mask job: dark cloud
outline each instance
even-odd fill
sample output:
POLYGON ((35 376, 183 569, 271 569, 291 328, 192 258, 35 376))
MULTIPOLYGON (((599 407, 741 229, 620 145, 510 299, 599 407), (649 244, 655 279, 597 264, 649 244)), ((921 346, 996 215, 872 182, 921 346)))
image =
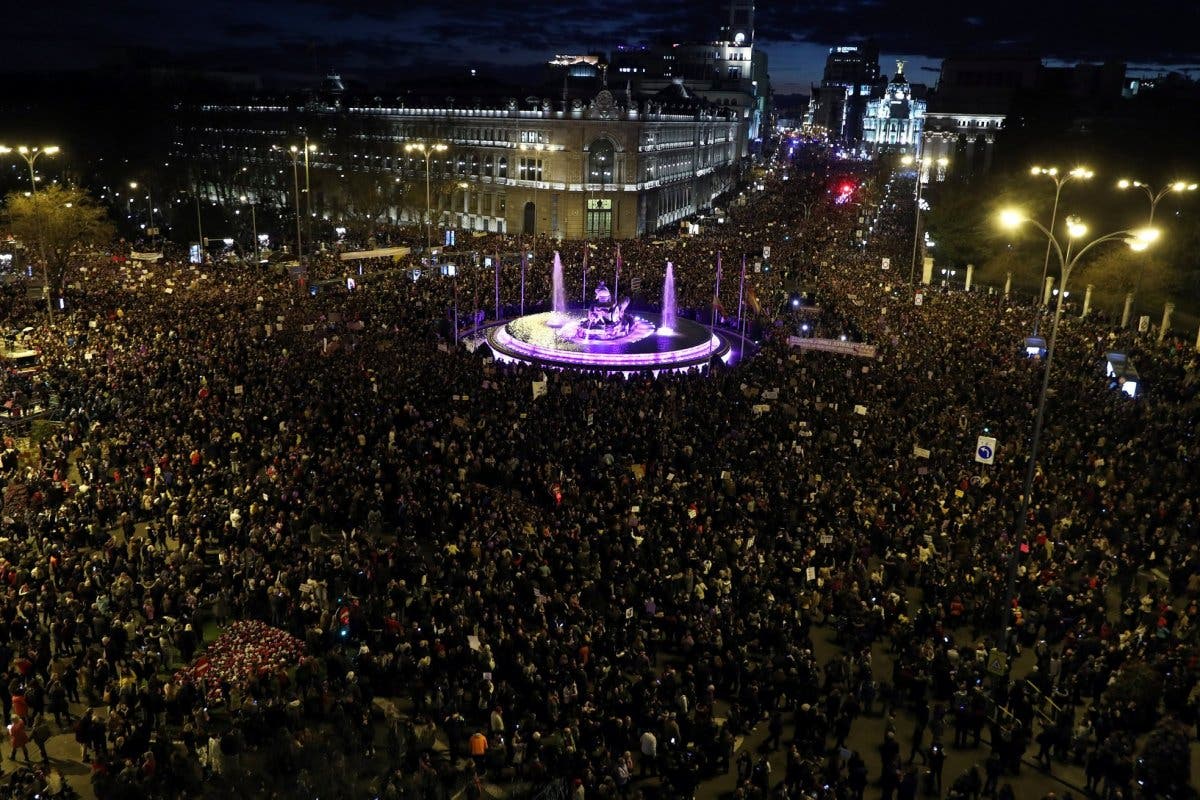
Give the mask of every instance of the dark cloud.
POLYGON ((1200 28, 1200 4, 1192 0, 1147 0, 1136 5, 1110 0, 1005 0, 1001 2, 955 2, 951 0, 864 3, 847 0, 837 3, 809 2, 764 3, 758 13, 757 29, 762 38, 775 42, 809 42, 829 45, 847 39, 852 32, 863 38, 873 38, 890 51, 941 57, 962 53, 1018 50, 1050 58, 1091 60, 1108 59, 1160 62, 1200 61, 1200 43, 1195 35, 1200 28))
MULTIPOLYGON (((557 52, 611 49, 614 45, 713 38, 728 15, 721 0, 527 0, 519 4, 470 0, 213 0, 200 4, 183 0, 119 0, 111 5, 69 0, 79 7, 32 6, 28 13, 9 20, 10 64, 26 67, 75 67, 102 62, 107 51, 150 46, 171 52, 171 57, 220 69, 296 70, 295 60, 319 60, 323 68, 384 69, 440 63, 507 64, 535 62, 557 52)), ((757 10, 756 31, 774 66, 798 84, 818 76, 822 47, 872 38, 884 52, 924 56, 932 61, 960 53, 1012 52, 1063 60, 1117 59, 1144 64, 1200 64, 1200 2, 1196 0, 1146 0, 1136 5, 1110 0, 1006 0, 1001 3, 953 0, 762 0, 757 10)))

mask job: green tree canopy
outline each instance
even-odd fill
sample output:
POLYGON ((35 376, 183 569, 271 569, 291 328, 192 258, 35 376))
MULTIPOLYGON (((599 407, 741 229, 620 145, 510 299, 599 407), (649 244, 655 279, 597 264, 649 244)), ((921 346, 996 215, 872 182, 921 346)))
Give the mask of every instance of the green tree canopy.
POLYGON ((6 201, 10 231, 13 236, 25 244, 32 257, 44 263, 52 291, 61 295, 68 270, 75 260, 84 258, 93 248, 110 243, 115 233, 105 209, 99 205, 82 189, 52 185, 31 194, 16 192, 9 194, 6 201))

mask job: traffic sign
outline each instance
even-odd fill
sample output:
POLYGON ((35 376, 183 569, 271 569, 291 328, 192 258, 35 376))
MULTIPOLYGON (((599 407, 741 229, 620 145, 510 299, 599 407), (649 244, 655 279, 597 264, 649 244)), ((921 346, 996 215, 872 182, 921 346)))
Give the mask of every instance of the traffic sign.
POLYGON ((988 436, 978 436, 975 454, 975 460, 980 463, 987 464, 993 464, 994 462, 996 447, 996 438, 988 436))
POLYGON ((764 260, 769 259, 771 255, 771 247, 768 245, 763 246, 763 250, 762 257, 764 260))
POLYGON ((1007 672, 1007 660, 1005 654, 997 649, 992 649, 989 653, 987 660, 987 669, 989 673, 998 677, 1003 677, 1007 672))
POLYGON ((923 305, 923 293, 917 292, 914 296, 914 305, 919 306, 923 305))
POLYGON ((883 257, 882 260, 881 266, 884 271, 890 269, 890 257, 883 257))

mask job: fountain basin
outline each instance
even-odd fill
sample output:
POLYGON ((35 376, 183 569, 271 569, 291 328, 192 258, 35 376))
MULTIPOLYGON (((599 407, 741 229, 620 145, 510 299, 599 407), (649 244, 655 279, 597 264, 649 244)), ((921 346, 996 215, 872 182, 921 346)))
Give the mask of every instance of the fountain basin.
POLYGON ((670 335, 656 335, 661 323, 661 315, 652 313, 636 313, 634 323, 623 336, 613 339, 599 339, 573 335, 587 319, 587 311, 567 311, 559 315, 568 318, 557 328, 551 324, 555 311, 524 316, 493 327, 487 332, 487 341, 497 360, 534 364, 551 367, 610 372, 669 371, 707 367, 713 355, 728 360, 732 351, 727 341, 718 333, 711 333, 708 327, 684 318, 678 318, 670 335))

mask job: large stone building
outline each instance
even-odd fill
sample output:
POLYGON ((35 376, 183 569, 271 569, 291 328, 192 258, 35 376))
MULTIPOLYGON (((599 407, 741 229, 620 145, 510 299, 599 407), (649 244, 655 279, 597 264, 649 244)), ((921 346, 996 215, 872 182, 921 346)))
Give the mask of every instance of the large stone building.
POLYGON ((760 152, 763 136, 769 125, 771 92, 766 51, 754 44, 754 0, 729 0, 727 24, 721 25, 718 39, 657 46, 618 47, 612 54, 612 77, 623 86, 627 81, 634 93, 650 95, 665 91, 677 91, 671 85, 682 86, 686 93, 713 105, 732 110, 743 123, 739 155, 755 155, 760 152))
POLYGON ((312 213, 333 220, 358 214, 395 221, 419 221, 425 213, 426 158, 407 145, 446 146, 429 157, 430 206, 444 225, 466 230, 549 235, 561 238, 605 237, 626 238, 658 230, 705 208, 737 182, 745 134, 743 118, 733 109, 707 103, 674 85, 655 96, 636 99, 630 92, 604 88, 601 74, 601 88, 589 97, 508 99, 489 104, 474 100, 472 107, 446 101, 436 107, 351 99, 332 80, 321 95, 305 99, 225 102, 180 108, 176 147, 178 157, 193 168, 198 183, 218 199, 251 192, 265 202, 290 203, 294 172, 285 147, 306 140, 316 146, 309 156, 312 213), (267 175, 268 180, 256 186, 247 175, 267 175))
POLYGON ((903 72, 904 61, 897 61, 897 72, 888 83, 882 96, 869 100, 863 122, 863 142, 869 154, 875 156, 886 153, 892 153, 916 155, 919 150, 926 112, 926 101, 924 97, 924 87, 909 83, 903 72))

